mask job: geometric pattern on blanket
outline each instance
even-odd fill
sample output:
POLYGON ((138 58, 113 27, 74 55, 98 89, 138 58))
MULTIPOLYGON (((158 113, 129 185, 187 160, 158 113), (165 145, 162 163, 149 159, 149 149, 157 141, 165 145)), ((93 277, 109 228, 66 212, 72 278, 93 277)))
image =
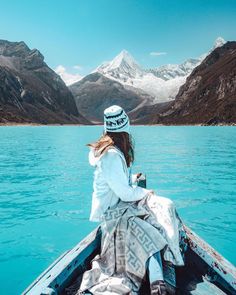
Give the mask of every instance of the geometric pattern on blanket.
POLYGON ((168 199, 158 196, 153 193, 149 193, 146 197, 139 201, 135 202, 125 202, 121 201, 112 208, 110 208, 103 214, 103 221, 101 225, 102 232, 101 247, 101 253, 94 258, 90 269, 83 274, 82 282, 79 291, 90 290, 94 295, 105 294, 137 294, 146 272, 147 262, 148 258, 155 253, 163 249, 164 253, 164 258, 176 265, 183 265, 183 260, 179 248, 179 222, 173 203, 168 199))

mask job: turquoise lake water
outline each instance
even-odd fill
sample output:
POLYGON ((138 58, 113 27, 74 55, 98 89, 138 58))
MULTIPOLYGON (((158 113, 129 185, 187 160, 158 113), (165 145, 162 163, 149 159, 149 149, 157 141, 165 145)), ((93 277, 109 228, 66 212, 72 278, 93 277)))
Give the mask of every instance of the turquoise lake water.
MULTIPOLYGON (((88 151, 85 144, 94 140, 102 133, 102 126, 88 127, 73 126, 29 127, 0 127, 0 294, 18 294, 26 287, 51 263, 64 251, 71 248, 90 232, 97 224, 88 221, 91 200, 93 168, 89 166, 87 158, 88 151)), ((189 226, 231 262, 236 265, 236 253, 235 249, 236 239, 236 127, 181 127, 135 126, 132 130, 136 146, 136 160, 132 172, 146 172, 148 187, 154 189, 157 194, 171 198, 175 203, 180 215, 189 226)))

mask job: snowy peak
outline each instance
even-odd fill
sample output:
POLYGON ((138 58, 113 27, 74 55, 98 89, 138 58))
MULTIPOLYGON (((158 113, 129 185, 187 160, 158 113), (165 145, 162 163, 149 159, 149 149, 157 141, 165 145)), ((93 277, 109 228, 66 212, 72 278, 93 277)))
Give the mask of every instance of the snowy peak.
POLYGON ((121 79, 124 83, 127 79, 131 78, 135 78, 139 76, 142 76, 143 72, 141 68, 130 53, 126 50, 122 50, 112 61, 103 63, 103 64, 96 69, 95 72, 98 72, 102 74, 110 76, 110 78, 121 79))
POLYGON ((212 48, 206 53, 202 54, 199 58, 200 62, 201 62, 212 52, 217 48, 223 46, 226 42, 222 37, 218 37, 215 41, 212 48))
POLYGON ((147 72, 149 72, 153 74, 157 77, 167 81, 174 78, 188 76, 193 70, 196 67, 202 62, 202 60, 206 58, 215 48, 223 46, 226 42, 222 37, 218 37, 215 41, 213 46, 211 50, 207 53, 201 55, 200 57, 196 58, 192 58, 188 59, 181 64, 169 64, 155 68, 151 69, 148 69, 147 72))
POLYGON ((163 102, 168 101, 174 99, 181 85, 184 84, 186 77, 191 73, 193 69, 200 61, 196 59, 189 59, 179 66, 178 64, 174 65, 170 64, 156 68, 151 69, 147 70, 140 67, 131 54, 126 50, 122 50, 113 60, 109 62, 105 62, 93 72, 98 72, 106 77, 117 81, 128 87, 134 87, 143 91, 150 95, 154 98, 153 102, 163 102))
POLYGON ((223 46, 226 42, 222 37, 219 37, 215 40, 213 48, 211 51, 213 51, 215 48, 223 46))
POLYGON ((139 67, 137 63, 131 54, 126 50, 122 50, 110 63, 110 69, 118 68, 125 64, 128 65, 129 65, 130 68, 134 68, 139 67))

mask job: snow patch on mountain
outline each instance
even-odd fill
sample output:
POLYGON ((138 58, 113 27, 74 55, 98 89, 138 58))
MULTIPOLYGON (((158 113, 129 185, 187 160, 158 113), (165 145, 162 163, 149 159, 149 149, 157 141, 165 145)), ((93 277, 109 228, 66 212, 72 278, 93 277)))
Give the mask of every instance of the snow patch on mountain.
POLYGON ((223 46, 226 42, 222 37, 218 37, 215 41, 214 45, 211 51, 209 52, 211 52, 218 47, 219 47, 223 46))
POLYGON ((200 64, 201 63, 201 59, 196 59, 192 58, 187 60, 183 63, 179 65, 177 64, 169 64, 155 68, 149 69, 145 71, 151 73, 157 77, 162 79, 166 81, 180 77, 184 77, 190 74, 194 68, 200 64))
POLYGON ((213 46, 211 50, 207 53, 203 54, 198 58, 202 61, 214 50, 219 47, 223 46, 226 42, 222 37, 218 37, 215 41, 213 46))

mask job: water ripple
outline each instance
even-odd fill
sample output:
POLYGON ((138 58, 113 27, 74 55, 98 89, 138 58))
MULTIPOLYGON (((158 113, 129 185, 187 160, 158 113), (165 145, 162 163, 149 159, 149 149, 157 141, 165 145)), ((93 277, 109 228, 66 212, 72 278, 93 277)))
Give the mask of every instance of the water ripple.
MULTIPOLYGON (((77 243, 97 225, 88 221, 91 203, 93 168, 89 166, 87 158, 88 154, 86 143, 94 141, 102 132, 102 126, 87 127, 81 126, 65 126, 45 127, 0 127, 0 249, 0 285, 6 290, 12 289, 14 294, 18 294, 42 271, 60 254, 77 243)), ((140 171, 146 173, 148 187, 153 189, 159 194, 173 199, 181 217, 189 226, 232 262, 236 264, 236 254, 233 250, 236 243, 236 203, 235 198, 236 176, 236 127, 182 127, 136 126, 131 128, 135 139, 136 153, 136 160, 133 168, 133 172, 140 171)))

